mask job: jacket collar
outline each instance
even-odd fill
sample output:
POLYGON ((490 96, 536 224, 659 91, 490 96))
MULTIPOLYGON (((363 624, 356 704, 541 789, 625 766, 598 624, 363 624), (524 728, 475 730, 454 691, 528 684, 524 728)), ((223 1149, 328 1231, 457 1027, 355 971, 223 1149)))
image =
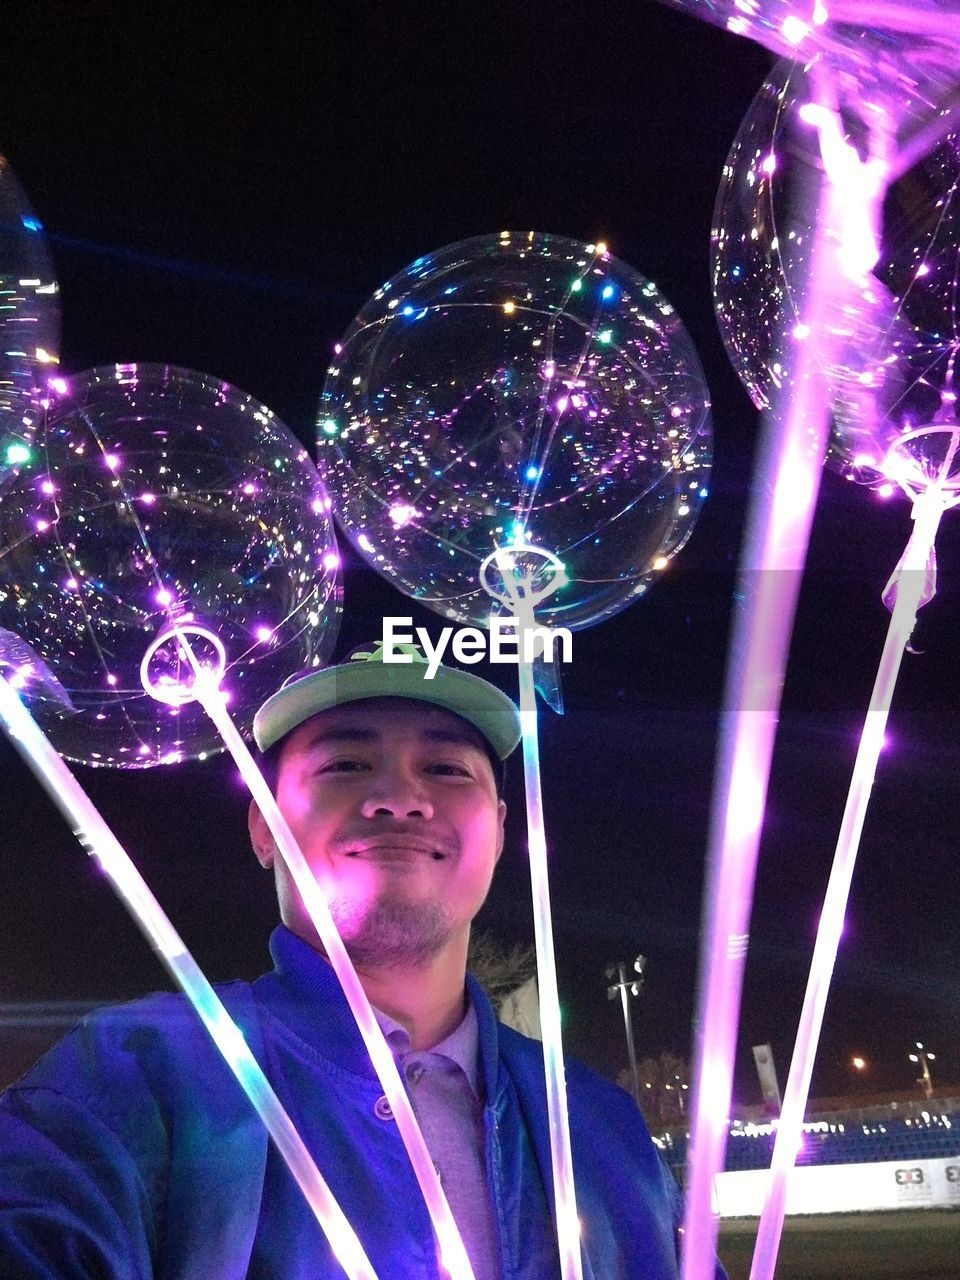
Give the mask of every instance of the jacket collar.
MULTIPOLYGON (((254 996, 310 1049, 342 1070, 375 1081, 376 1075, 350 1008, 332 967, 325 957, 283 925, 279 925, 271 936, 269 945, 275 968, 252 984, 254 996)), ((490 1002, 479 983, 469 973, 466 977, 467 994, 476 1014, 479 1045, 479 1065, 484 1097, 494 1099, 497 1085, 498 1047, 497 1023, 490 1002)))
POLYGON ((481 985, 472 974, 466 973, 466 986, 468 997, 476 1011, 480 1062, 480 1078, 483 1088, 479 1091, 481 1099, 485 1099, 488 1104, 493 1103, 497 1095, 499 1087, 498 1077, 500 1068, 499 1057, 499 1038, 496 1018, 490 1001, 481 985))

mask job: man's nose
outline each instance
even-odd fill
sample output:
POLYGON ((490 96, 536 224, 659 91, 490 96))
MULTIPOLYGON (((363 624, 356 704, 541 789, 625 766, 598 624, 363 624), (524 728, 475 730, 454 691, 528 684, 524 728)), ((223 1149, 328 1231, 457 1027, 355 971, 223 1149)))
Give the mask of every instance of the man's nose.
POLYGON ((371 778, 371 784, 362 803, 361 811, 364 817, 390 816, 398 818, 417 818, 429 820, 433 817, 433 808, 425 785, 416 773, 405 768, 395 767, 377 774, 371 778))

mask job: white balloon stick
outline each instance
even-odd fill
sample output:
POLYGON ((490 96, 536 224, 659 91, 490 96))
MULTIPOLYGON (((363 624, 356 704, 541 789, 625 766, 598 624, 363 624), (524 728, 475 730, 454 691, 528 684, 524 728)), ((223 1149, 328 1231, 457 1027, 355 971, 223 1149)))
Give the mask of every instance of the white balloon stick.
POLYGON ((527 659, 532 647, 525 639, 535 631, 534 605, 565 581, 563 566, 553 554, 520 541, 511 549, 499 549, 483 563, 480 576, 485 589, 512 609, 516 619, 519 660, 519 689, 529 856, 534 918, 538 984, 557 1234, 562 1280, 582 1280, 581 1240, 574 1179, 562 1043, 560 1010, 553 938, 546 837, 543 811, 536 697, 532 662, 527 659), (516 569, 516 556, 542 557, 552 571, 552 579, 545 587, 533 588, 529 577, 516 569), (505 593, 501 594, 489 585, 489 570, 494 565, 504 581, 505 593))
MULTIPOLYGON (((539 1000, 558 1242, 563 1280, 582 1280, 580 1233, 574 1179, 563 1054, 558 987, 554 952, 546 838, 543 814, 535 687, 531 663, 521 660, 519 666, 519 685, 529 857, 534 918, 539 1000)), ((520 625, 521 644, 525 624, 520 625)))
MULTIPOLYGON (((771 1161, 770 1181, 760 1219, 749 1280, 773 1280, 786 1210, 789 1175, 801 1146, 804 1116, 828 994, 843 930, 851 883, 893 696, 905 649, 912 633, 925 588, 928 563, 945 506, 950 504, 936 486, 915 500, 914 528, 894 584, 896 600, 861 736, 821 916, 771 1161)), ((954 441, 947 465, 952 461, 960 432, 954 431, 954 441)))

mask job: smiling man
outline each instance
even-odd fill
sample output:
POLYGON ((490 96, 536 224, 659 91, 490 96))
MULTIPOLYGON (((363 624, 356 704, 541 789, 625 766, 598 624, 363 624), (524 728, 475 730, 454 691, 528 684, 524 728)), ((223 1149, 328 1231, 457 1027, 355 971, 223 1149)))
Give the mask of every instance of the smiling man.
MULTIPOLYGON (((519 713, 504 693, 470 673, 445 666, 429 679, 423 654, 404 666, 383 663, 381 646, 367 645, 340 664, 293 679, 263 705, 254 724, 265 775, 319 883, 399 1066, 478 1280, 559 1280, 553 1219, 550 1147, 541 1045, 500 1026, 483 991, 465 970, 471 923, 485 899, 504 843, 503 762, 520 741, 519 713)), ((0 1280, 309 1280, 340 1280, 341 1270, 293 1180, 201 1026, 178 996, 153 996, 134 1005, 93 1015, 0 1101, 0 1280)), ((258 861, 274 873, 282 923, 270 939, 275 968, 253 984, 231 983, 219 990, 369 1254, 380 1280, 441 1280, 430 1222, 394 1120, 338 982, 262 816, 253 804, 249 827, 258 861)), ((630 1096, 571 1062, 566 1081, 586 1280, 674 1280, 680 1200, 630 1096)))
MULTIPOLYGON (((414 1048, 441 1038, 463 1018, 463 979, 471 922, 485 900, 503 844, 504 803, 498 796, 492 765, 480 733, 461 717, 428 703, 395 697, 375 697, 323 709, 286 735, 277 764, 276 796, 307 861, 326 894, 336 925, 374 1005, 407 1024, 414 1048)), ((251 805, 251 835, 261 864, 274 867, 281 917, 289 929, 314 947, 320 944, 283 860, 279 858, 259 809, 251 805)))

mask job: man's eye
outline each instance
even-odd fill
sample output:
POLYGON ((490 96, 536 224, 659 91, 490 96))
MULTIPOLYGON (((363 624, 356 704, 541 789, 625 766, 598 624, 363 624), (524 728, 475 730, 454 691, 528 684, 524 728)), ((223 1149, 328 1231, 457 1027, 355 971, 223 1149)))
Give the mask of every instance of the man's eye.
POLYGON ((450 762, 438 762, 428 766, 428 771, 443 776, 457 776, 470 777, 470 770, 464 765, 450 762))
POLYGON ((366 766, 362 760, 345 758, 329 761, 323 764, 319 771, 323 773, 356 772, 363 770, 366 766))

